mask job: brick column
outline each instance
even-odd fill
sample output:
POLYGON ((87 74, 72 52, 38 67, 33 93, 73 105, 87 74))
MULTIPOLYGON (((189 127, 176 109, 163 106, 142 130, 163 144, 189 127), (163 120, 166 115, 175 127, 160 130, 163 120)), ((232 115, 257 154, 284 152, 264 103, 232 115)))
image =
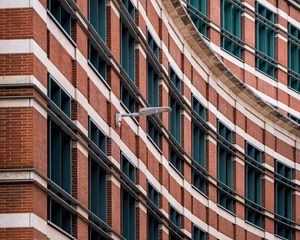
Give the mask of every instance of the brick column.
POLYGON ((136 202, 136 239, 139 240, 143 240, 147 239, 147 210, 143 203, 141 202, 136 202))
MULTIPOLYGON (((210 20, 214 23, 218 25, 222 24, 221 23, 221 17, 220 19, 221 13, 221 1, 216 1, 210 0, 212 1, 207 1, 207 15, 210 20)), ((211 41, 218 46, 220 46, 221 42, 221 33, 212 27, 210 27, 208 31, 208 36, 211 41)))
POLYGON ((107 224, 113 228, 117 233, 121 234, 121 198, 121 186, 119 181, 112 175, 108 175, 107 178, 107 224))
POLYGON ((107 31, 106 35, 107 37, 106 41, 108 46, 116 60, 120 62, 120 15, 113 10, 117 8, 115 7, 113 1, 109 0, 107 3, 106 12, 106 17, 107 23, 106 27, 107 31))
POLYGON ((169 240, 169 231, 167 227, 163 225, 160 225, 159 234, 159 239, 164 240, 169 240))
MULTIPOLYGON (((233 159, 233 187, 234 191, 236 191, 239 196, 237 196, 237 197, 239 201, 236 201, 235 208, 235 213, 237 217, 241 219, 245 219, 245 207, 243 203, 244 201, 243 197, 245 197, 245 160, 244 162, 245 157, 244 157, 243 153, 245 153, 245 140, 241 135, 240 136, 238 131, 237 130, 234 134, 234 143, 235 147, 242 153, 237 152, 237 154, 233 159)), ((246 129, 245 123, 244 108, 240 104, 236 103, 237 107, 239 110, 234 109, 234 123, 240 128, 244 130, 246 129)), ((239 235, 242 236, 242 233, 238 232, 239 235)), ((237 227, 235 230, 238 231, 237 227)))
MULTIPOLYGON (((73 142, 72 157, 72 193, 73 197, 77 199, 85 208, 88 208, 88 151, 78 142, 73 142)), ((85 238, 88 234, 88 224, 82 219, 78 216, 74 216, 73 225, 73 234, 76 238, 80 239, 85 238)), ((77 205, 78 212, 83 212, 83 210, 77 205)), ((88 214, 84 214, 86 218, 88 218, 88 214)))
MULTIPOLYGON (((271 177, 265 176, 263 176, 262 187, 263 194, 262 195, 262 203, 264 208, 272 213, 274 213, 274 209, 275 205, 274 200, 274 179, 270 178, 275 176, 274 175, 274 158, 265 152, 263 158, 263 163, 264 163, 271 167, 273 169, 268 170, 266 174, 271 175, 271 177)), ((275 141, 274 132, 275 134, 274 128, 268 125, 267 124, 264 136, 264 144, 270 148, 275 150, 275 141)), ((266 231, 270 233, 274 233, 275 232, 274 225, 274 215, 269 213, 266 215, 270 217, 265 217, 264 223, 266 231)))

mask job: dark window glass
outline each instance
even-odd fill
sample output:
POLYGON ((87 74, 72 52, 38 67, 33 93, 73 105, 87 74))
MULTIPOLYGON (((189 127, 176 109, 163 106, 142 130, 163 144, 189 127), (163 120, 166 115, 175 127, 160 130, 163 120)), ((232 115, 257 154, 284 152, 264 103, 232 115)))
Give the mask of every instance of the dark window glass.
MULTIPOLYGON (((218 186, 219 187, 218 194, 218 203, 229 211, 233 211, 232 182, 232 170, 233 172, 232 163, 232 154, 228 148, 219 142, 217 146, 218 166, 218 181, 219 179, 218 186)), ((218 133, 221 137, 221 140, 229 147, 232 143, 232 131, 219 121, 218 124, 218 133)))
POLYGON ((245 185, 246 193, 246 220, 258 226, 262 227, 262 215, 261 211, 262 211, 261 205, 262 197, 262 178, 261 173, 259 168, 262 158, 262 152, 256 148, 252 145, 246 142, 246 150, 245 152, 247 157, 246 159, 245 174, 246 178, 245 182, 246 186, 245 185))
POLYGON ((48 0, 48 9, 53 17, 55 18, 57 22, 66 33, 70 36, 71 36, 71 15, 65 10, 63 6, 59 0, 48 0))
POLYGON ((288 81, 289 87, 298 92, 300 92, 300 29, 295 27, 291 24, 289 24, 288 29, 288 34, 289 32, 288 39, 288 59, 289 79, 289 83, 288 81))
POLYGON ((135 41, 128 29, 121 21, 121 65, 129 77, 134 83, 135 80, 135 41))
POLYGON ((256 7, 257 18, 255 23, 256 25, 256 52, 257 56, 256 57, 256 68, 270 76, 275 78, 274 53, 275 47, 274 43, 275 39, 275 32, 273 29, 275 21, 275 13, 274 13, 262 5, 257 2, 256 7))
POLYGON ((291 240, 293 235, 293 229, 290 225, 293 223, 291 222, 293 214, 292 213, 292 203, 293 205, 292 196, 292 189, 291 187, 292 183, 293 173, 291 168, 281 163, 280 161, 276 161, 275 164, 275 221, 275 230, 276 234, 286 239, 291 240))
POLYGON ((88 6, 89 20, 92 25, 96 31, 105 43, 106 31, 106 1, 104 0, 88 0, 88 6))
POLYGON ((195 25, 199 32, 205 36, 207 35, 208 24, 206 14, 206 0, 200 0, 202 1, 196 0, 190 0, 188 6, 188 11, 191 18, 191 19, 195 25))
POLYGON ((241 35, 241 12, 238 6, 238 0, 222 0, 221 2, 222 6, 221 17, 221 22, 222 28, 225 30, 222 30, 222 48, 223 48, 234 55, 239 58, 241 57, 241 43, 240 39, 241 35))
POLYGON ((92 65, 93 67, 96 71, 101 77, 101 78, 105 80, 106 78, 106 63, 102 58, 100 54, 96 49, 90 42, 89 44, 89 48, 88 57, 89 61, 92 65))

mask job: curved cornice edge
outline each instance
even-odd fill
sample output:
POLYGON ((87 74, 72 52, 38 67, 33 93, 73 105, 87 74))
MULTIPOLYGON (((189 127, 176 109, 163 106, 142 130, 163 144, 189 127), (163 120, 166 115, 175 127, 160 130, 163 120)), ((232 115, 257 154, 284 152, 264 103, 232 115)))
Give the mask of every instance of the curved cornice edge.
POLYGON ((264 100, 254 92, 233 73, 214 52, 207 44, 194 25, 180 0, 161 0, 168 14, 185 40, 211 71, 211 72, 228 86, 236 95, 245 100, 248 104, 250 106, 260 113, 266 118, 283 128, 293 135, 300 136, 300 126, 278 111, 274 109, 264 100), (224 78, 219 76, 224 76, 224 78))

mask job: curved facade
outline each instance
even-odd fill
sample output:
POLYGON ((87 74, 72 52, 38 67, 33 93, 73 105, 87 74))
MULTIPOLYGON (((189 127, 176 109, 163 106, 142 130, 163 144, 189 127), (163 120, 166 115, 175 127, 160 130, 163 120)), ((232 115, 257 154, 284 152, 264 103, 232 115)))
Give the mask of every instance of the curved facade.
POLYGON ((273 1, 259 0, 209 0, 205 1, 149 0, 134 1, 100 0, 12 0, 0 2, 0 55, 1 59, 0 142, 0 239, 223 239, 300 239, 300 126, 300 64, 300 3, 292 0, 273 1), (133 112, 148 106, 171 106, 172 112, 147 117, 123 118, 120 129, 115 126, 115 114, 133 112))

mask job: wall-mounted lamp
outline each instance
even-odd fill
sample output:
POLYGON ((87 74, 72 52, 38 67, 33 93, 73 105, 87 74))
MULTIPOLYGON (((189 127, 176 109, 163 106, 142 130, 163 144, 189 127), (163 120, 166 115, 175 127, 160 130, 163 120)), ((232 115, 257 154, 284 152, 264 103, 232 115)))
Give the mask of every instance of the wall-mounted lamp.
POLYGON ((116 116, 116 126, 118 129, 121 125, 121 122, 124 116, 125 117, 130 117, 135 116, 133 117, 140 116, 148 116, 154 114, 156 114, 164 112, 170 112, 171 110, 171 108, 169 107, 148 107, 146 108, 142 108, 138 111, 140 112, 129 113, 121 114, 122 113, 117 113, 116 116))

